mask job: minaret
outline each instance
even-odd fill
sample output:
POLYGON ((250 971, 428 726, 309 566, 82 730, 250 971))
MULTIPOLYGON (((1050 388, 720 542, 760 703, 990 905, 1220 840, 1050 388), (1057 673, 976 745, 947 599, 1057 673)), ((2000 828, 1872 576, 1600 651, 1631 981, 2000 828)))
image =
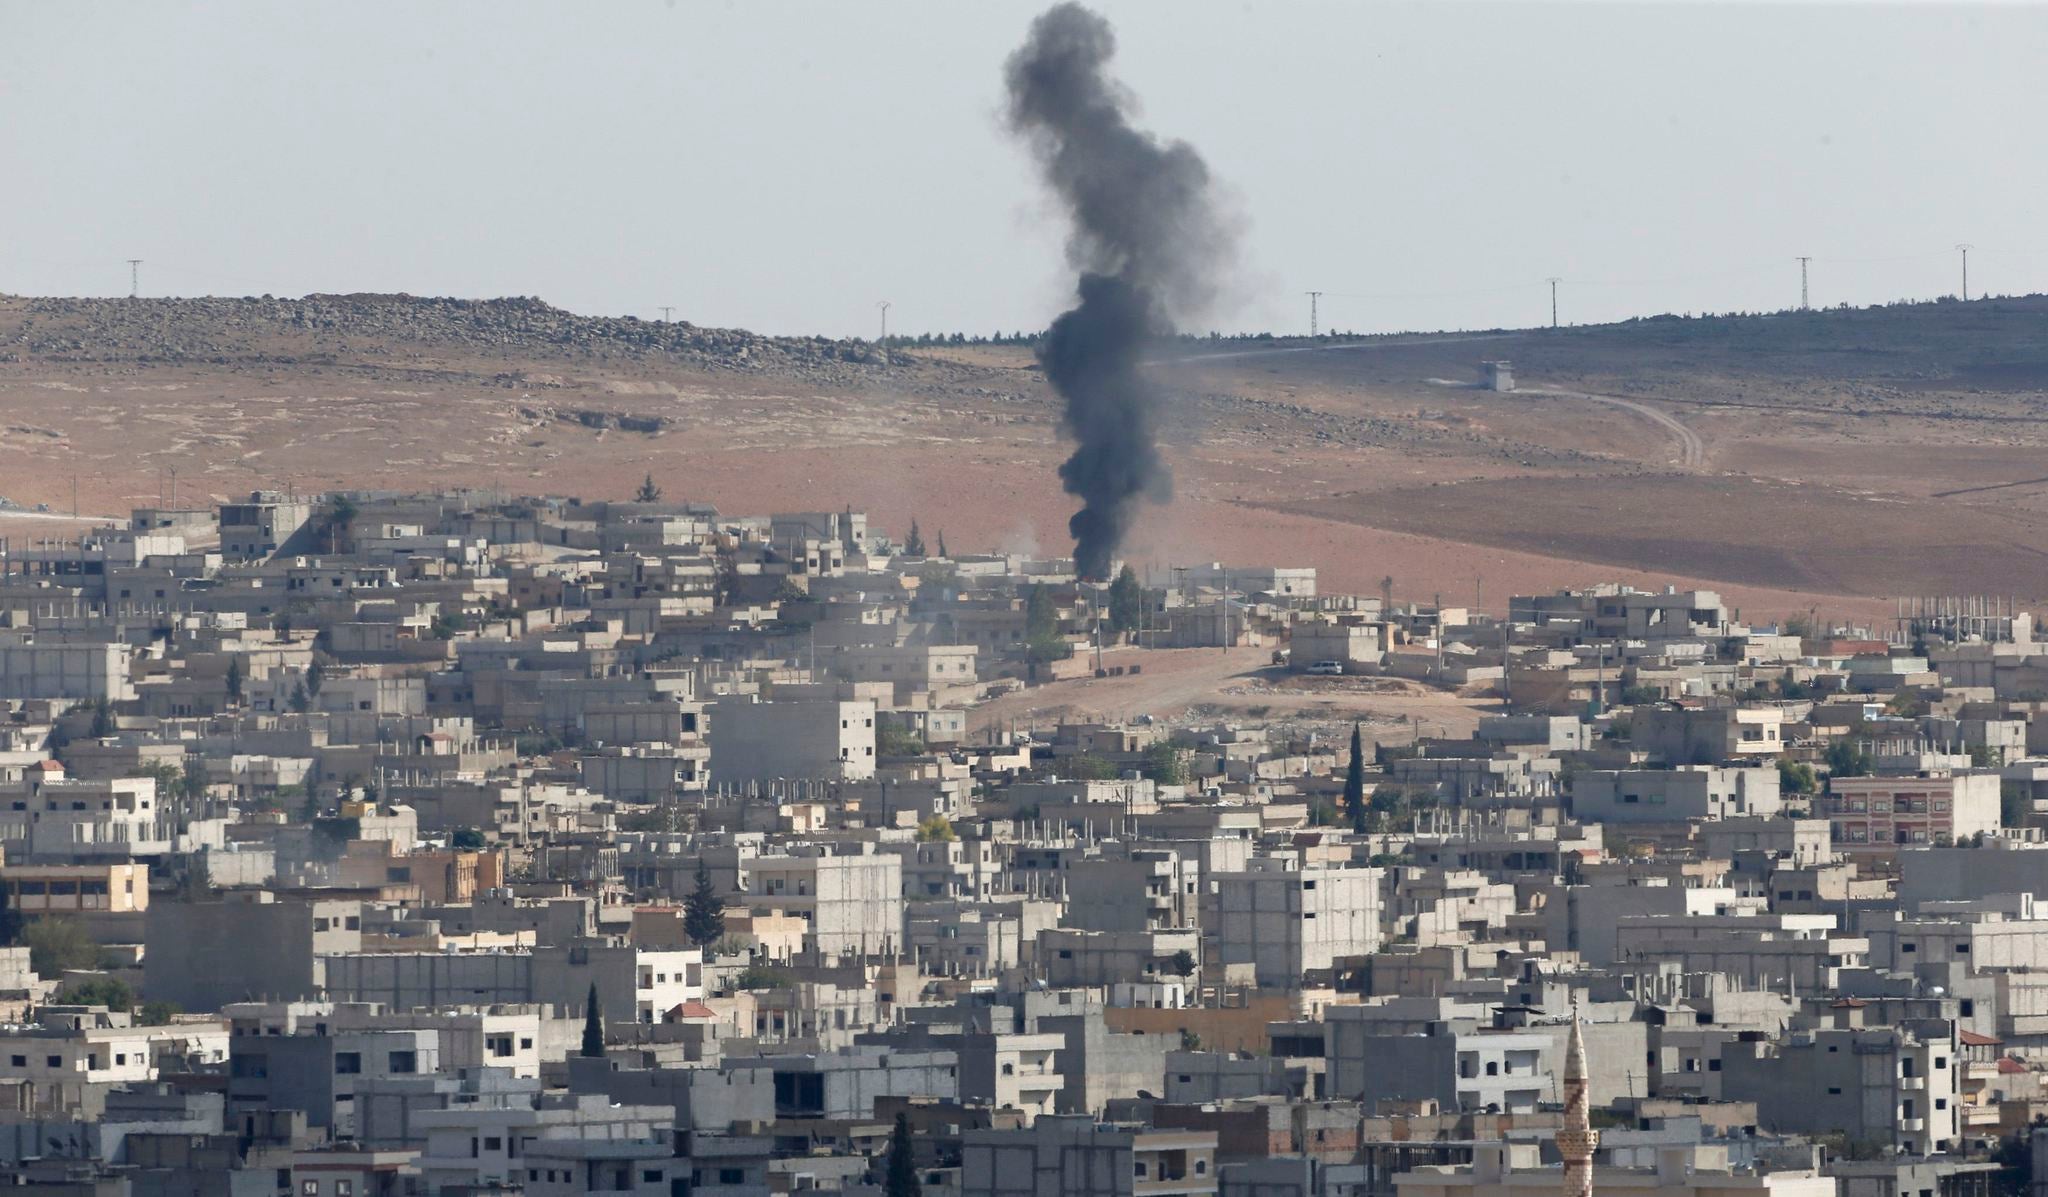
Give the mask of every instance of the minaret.
POLYGON ((1565 1105, 1563 1124, 1555 1138, 1563 1163, 1563 1197, 1591 1197, 1593 1189, 1593 1158, 1599 1142, 1599 1134, 1590 1128, 1588 1089, 1584 1045, 1575 1004, 1571 1020, 1565 1063, 1563 1090, 1565 1105))

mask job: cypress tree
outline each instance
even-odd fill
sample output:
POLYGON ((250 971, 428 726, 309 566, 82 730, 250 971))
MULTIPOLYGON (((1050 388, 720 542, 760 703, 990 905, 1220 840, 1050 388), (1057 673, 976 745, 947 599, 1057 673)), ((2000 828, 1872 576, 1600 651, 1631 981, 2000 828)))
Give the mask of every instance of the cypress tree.
POLYGON ((921 1186, 916 1169, 912 1146, 910 1125, 907 1113, 899 1111, 891 1134, 885 1183, 885 1197, 921 1197, 921 1186))
POLYGON ((599 1003, 598 988, 593 980, 589 989, 580 1055, 586 1058, 602 1058, 605 1053, 605 1037, 599 1003))
POLYGON ((1362 740, 1359 724, 1354 724, 1350 747, 1350 756, 1343 793, 1343 806, 1354 832, 1362 834, 1366 829, 1367 808, 1365 803, 1362 740))
POLYGON ((691 941, 701 948, 707 948, 724 936, 723 905, 716 892, 705 863, 700 859, 696 873, 695 888, 685 901, 684 932, 691 941))

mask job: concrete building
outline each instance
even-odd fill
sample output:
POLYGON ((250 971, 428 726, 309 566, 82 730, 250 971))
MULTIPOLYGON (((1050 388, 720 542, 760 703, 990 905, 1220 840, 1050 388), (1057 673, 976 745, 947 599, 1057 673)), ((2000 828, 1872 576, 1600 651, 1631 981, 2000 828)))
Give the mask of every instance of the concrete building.
POLYGON ((846 953, 893 955, 904 939, 904 904, 901 857, 872 851, 869 844, 838 845, 839 851, 817 846, 795 849, 788 855, 759 856, 747 863, 745 904, 758 913, 778 911, 805 919, 809 923, 808 946, 818 952, 834 956, 846 953))
POLYGON ((1102 1125, 1087 1117, 1058 1116, 1038 1119, 1028 1130, 969 1132, 963 1136, 960 1190, 964 1197, 1174 1197, 1199 1197, 1217 1192, 1215 1132, 1149 1131, 1102 1125))
POLYGON ((1918 1020, 1914 1027, 1867 1028, 1860 1025, 1860 1003, 1853 999, 1835 1002, 1835 1026, 1794 1033, 1782 1041, 1744 1039, 1721 1047, 1722 1091, 1729 1100, 1756 1101, 1760 1126, 1780 1132, 1812 1134, 1840 1132, 1853 1144, 1893 1145, 1912 1155, 1929 1155, 1949 1149, 1960 1137, 1960 1111, 1957 1098, 1960 1055, 1953 1024, 1940 1020, 1918 1020))
POLYGON ((874 703, 865 701, 807 700, 761 702, 746 698, 726 698, 714 703, 710 712, 710 779, 718 784, 764 782, 782 779, 857 781, 874 776, 876 740, 874 703))
POLYGON ((1383 870, 1295 866, 1293 861, 1255 857, 1246 872, 1216 874, 1210 879, 1214 894, 1213 917, 1204 929, 1213 947, 1213 959, 1222 966, 1249 965, 1258 985, 1285 989, 1301 987, 1305 973, 1325 973, 1340 961, 1362 957, 1376 950, 1380 943, 1383 870))
POLYGON ((1815 798, 1814 814, 1830 819, 1837 850, 1849 851, 1878 846, 1956 843, 1980 834, 1994 834, 2001 828, 2000 777, 1993 771, 1929 777, 1862 777, 1830 779, 1829 793, 1815 798))
POLYGON ((1691 707, 1658 705, 1635 708, 1631 716, 1631 744, 1672 765, 1698 764, 1711 765, 1748 758, 1772 759, 1784 752, 1783 735, 1784 712, 1777 708, 1745 708, 1734 706, 1691 707))
POLYGON ((1590 823, 1676 823, 1752 816, 1773 817, 1783 809, 1776 767, 1728 767, 1704 765, 1684 765, 1672 770, 1588 770, 1573 775, 1571 782, 1571 810, 1575 818, 1590 823))
POLYGON ((124 643, 83 644, 52 641, 48 643, 0 644, 0 700, 55 700, 124 702, 136 697, 129 669, 130 650, 124 643))

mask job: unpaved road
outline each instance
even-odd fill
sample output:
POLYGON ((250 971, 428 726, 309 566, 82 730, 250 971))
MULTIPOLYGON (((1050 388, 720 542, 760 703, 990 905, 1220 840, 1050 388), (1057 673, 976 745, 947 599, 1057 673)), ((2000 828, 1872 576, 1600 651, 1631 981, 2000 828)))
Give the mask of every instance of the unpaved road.
POLYGON ((1705 464, 1704 443, 1695 432, 1671 414, 1630 399, 1614 396, 1554 389, 1519 387, 1512 393, 1538 395, 1581 400, 1618 407, 1630 411, 1656 423, 1670 431, 1679 441, 1678 464, 1685 468, 1699 468, 1705 464))
POLYGON ((1166 722, 1180 722, 1196 715, 1222 720, 1290 720, 1338 724, 1363 719, 1368 740, 1407 743, 1418 726, 1424 735, 1468 736, 1491 704, 1411 683, 1368 677, 1307 678, 1270 666, 1270 648, 1235 649, 1123 649, 1104 653, 1105 666, 1139 665, 1143 672, 1099 679, 1091 677, 1044 684, 994 699, 969 712, 969 741, 991 728, 1050 728, 1062 721, 1126 721, 1145 714, 1166 722))

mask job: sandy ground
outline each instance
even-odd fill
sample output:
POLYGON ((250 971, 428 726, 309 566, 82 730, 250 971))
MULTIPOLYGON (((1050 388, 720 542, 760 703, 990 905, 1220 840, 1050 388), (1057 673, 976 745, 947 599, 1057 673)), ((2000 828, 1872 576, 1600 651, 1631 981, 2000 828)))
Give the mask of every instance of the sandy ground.
POLYGON ((1361 723, 1368 741, 1406 744, 1417 734, 1466 737, 1491 706, 1485 699, 1465 697, 1398 680, 1357 677, 1304 677, 1270 666, 1270 649, 1232 649, 1128 650, 1104 653, 1104 665, 1141 664, 1141 674, 1048 683, 994 699, 970 712, 969 738, 991 729, 1050 729, 1063 721, 1127 721, 1143 715, 1174 726, 1212 725, 1232 721, 1259 721, 1337 734, 1355 721, 1361 723))
MULTIPOLYGON (((1954 345, 1992 336, 1974 309, 1918 341, 1881 326, 1843 350, 1799 356, 1793 322, 1759 325, 1747 343, 1701 357, 1692 326, 1408 341, 1329 351, 1259 351, 1159 368, 1174 395, 1165 426, 1177 497, 1142 514, 1126 552, 1141 567, 1213 561, 1316 566, 1327 590, 1375 593, 1390 576, 1396 597, 1502 607, 1507 596, 1606 581, 1717 589, 1755 623, 1816 610, 1828 621, 1884 626, 1896 595, 1983 591, 2048 602, 2048 372, 1947 364, 1954 345), (1466 386, 1481 356, 1512 355, 1528 393, 1494 394, 1466 386)), ((113 513, 168 498, 216 502, 262 488, 472 488, 624 498, 650 472, 668 495, 742 512, 860 508, 899 533, 913 518, 956 551, 1065 552, 1072 501, 1057 489, 1058 412, 1022 349, 970 346, 945 351, 950 363, 879 369, 834 384, 665 363, 488 360, 411 344, 402 355, 374 348, 246 363, 0 359, 0 496, 55 508, 113 513), (579 412, 661 416, 658 434, 586 426, 579 412)), ((0 517, 0 536, 62 535, 64 522, 0 517)), ((1996 352, 2029 361, 2019 341, 1996 352)))

